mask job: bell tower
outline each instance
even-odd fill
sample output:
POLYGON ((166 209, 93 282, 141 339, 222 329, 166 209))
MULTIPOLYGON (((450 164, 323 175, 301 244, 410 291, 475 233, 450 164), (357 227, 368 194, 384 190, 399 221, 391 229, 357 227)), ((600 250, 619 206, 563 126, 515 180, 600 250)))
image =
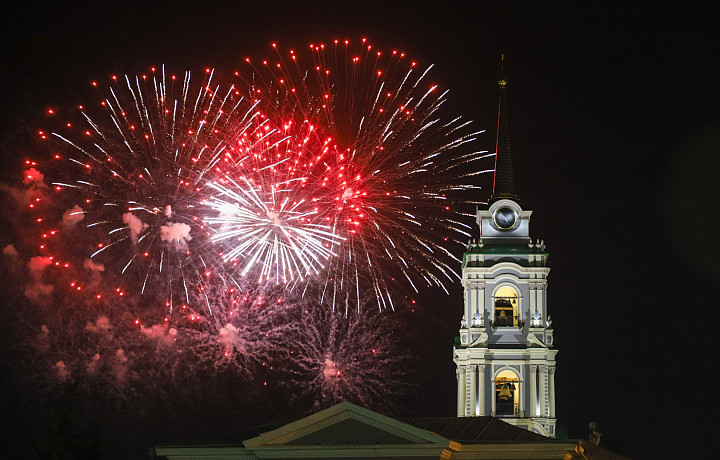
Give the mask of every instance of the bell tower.
POLYGON ((512 424, 549 437, 556 436, 555 393, 554 373, 557 350, 553 349, 553 331, 547 308, 548 255, 543 240, 533 241, 530 235, 530 218, 533 212, 526 208, 516 194, 510 142, 506 94, 507 80, 501 72, 498 84, 499 95, 495 171, 492 196, 486 209, 477 209, 477 222, 480 228, 480 239, 469 241, 463 257, 462 280, 464 291, 464 311, 459 333, 454 346, 453 359, 456 364, 458 389, 457 416, 494 416, 512 424))

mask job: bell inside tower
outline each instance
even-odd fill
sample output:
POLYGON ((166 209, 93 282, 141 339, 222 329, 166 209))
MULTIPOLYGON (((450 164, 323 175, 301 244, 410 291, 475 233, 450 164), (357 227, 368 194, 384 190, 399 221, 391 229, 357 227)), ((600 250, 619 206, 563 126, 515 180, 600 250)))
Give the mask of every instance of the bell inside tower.
POLYGON ((513 372, 509 370, 503 370, 497 376, 495 384, 495 404, 497 416, 519 416, 519 381, 517 375, 513 372))
POLYGON ((514 289, 508 286, 504 286, 498 289, 494 297, 494 327, 505 327, 518 326, 519 322, 518 309, 518 294, 514 289))

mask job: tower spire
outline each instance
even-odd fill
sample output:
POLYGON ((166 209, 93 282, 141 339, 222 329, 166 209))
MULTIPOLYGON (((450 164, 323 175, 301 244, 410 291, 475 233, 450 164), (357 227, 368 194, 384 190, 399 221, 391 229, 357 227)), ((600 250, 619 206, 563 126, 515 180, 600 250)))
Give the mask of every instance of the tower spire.
POLYGON ((492 196, 487 208, 478 207, 476 215, 481 240, 469 242, 462 259, 463 315, 453 351, 453 359, 457 367, 457 416, 462 417, 490 416, 502 418, 506 422, 546 436, 555 437, 557 425, 555 410, 555 374, 557 349, 553 346, 554 333, 547 306, 547 278, 550 268, 547 263, 548 255, 543 241, 533 242, 530 233, 531 210, 525 208, 516 196, 509 139, 509 126, 505 93, 507 82, 501 70, 498 82, 499 94, 496 169, 492 196))
POLYGON ((505 198, 513 199, 517 198, 514 181, 514 176, 510 143, 507 102, 506 97, 506 92, 507 80, 504 74, 504 55, 501 54, 500 73, 498 80, 499 97, 498 108, 498 120, 496 142, 495 172, 493 186, 493 193, 491 197, 490 202, 505 198))

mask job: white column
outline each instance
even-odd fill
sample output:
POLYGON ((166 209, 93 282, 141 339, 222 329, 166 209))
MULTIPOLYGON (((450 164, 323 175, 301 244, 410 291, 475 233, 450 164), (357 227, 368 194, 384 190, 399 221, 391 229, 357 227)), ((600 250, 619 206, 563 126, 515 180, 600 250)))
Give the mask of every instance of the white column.
POLYGON ((548 368, 549 384, 548 383, 549 395, 549 399, 548 403, 549 407, 549 418, 555 418, 555 380, 554 382, 555 367, 553 366, 548 368))
MULTIPOLYGON (((491 404, 491 411, 490 415, 494 417, 496 414, 497 409, 496 406, 496 397, 495 392, 496 384, 496 380, 492 379, 491 378, 490 387, 490 391, 488 392, 490 396, 491 404)), ((491 368, 492 370, 492 365, 491 368)))
POLYGON ((537 309, 537 300, 538 294, 537 285, 533 283, 529 283, 530 300, 529 317, 525 320, 530 322, 529 323, 532 328, 535 316, 535 313, 537 309))
MULTIPOLYGON (((468 284, 468 296, 469 300, 468 307, 470 315, 469 319, 469 323, 470 327, 476 327, 476 314, 478 306, 477 303, 477 283, 473 281, 468 284)), ((472 343, 472 338, 469 338, 469 343, 472 343)))
POLYGON ((485 315, 485 283, 479 283, 479 287, 477 291, 478 310, 480 314, 480 318, 481 326, 485 328, 485 321, 484 323, 485 315))
POLYGON ((540 416, 547 417, 546 405, 547 397, 547 366, 543 365, 539 366, 540 376, 540 416))
POLYGON ((466 416, 476 416, 477 384, 476 378, 477 372, 477 365, 471 365, 467 366, 469 373, 468 383, 469 391, 469 399, 468 404, 466 408, 466 416))
POLYGON ((537 387, 537 364, 530 364, 530 377, 529 381, 530 385, 530 416, 534 417, 538 415, 537 387))
POLYGON ((457 400, 457 416, 465 416, 466 389, 466 384, 465 380, 466 376, 465 371, 465 367, 461 365, 458 365, 457 372, 458 389, 457 400))
POLYGON ((486 394, 485 383, 485 365, 478 365, 478 380, 479 378, 478 405, 479 409, 477 415, 481 416, 485 416, 485 398, 486 394))
MULTIPOLYGON (((467 321, 468 327, 472 327, 473 316, 472 301, 470 285, 471 284, 467 283, 465 289, 464 295, 465 307, 465 316, 467 321)), ((470 343, 470 338, 469 341, 470 343)))
MULTIPOLYGON (((479 295, 480 291, 479 287, 479 283, 474 283, 473 288, 473 299, 474 303, 473 310, 474 308, 473 318, 474 318, 478 315, 479 311, 479 303, 480 305, 479 299, 479 295)), ((479 326, 479 322, 476 324, 479 326)))

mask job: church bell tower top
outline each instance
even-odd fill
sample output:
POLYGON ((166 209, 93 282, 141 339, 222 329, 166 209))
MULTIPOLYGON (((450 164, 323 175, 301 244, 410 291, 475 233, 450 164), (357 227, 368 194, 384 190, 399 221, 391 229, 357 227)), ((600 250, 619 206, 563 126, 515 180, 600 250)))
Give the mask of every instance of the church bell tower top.
POLYGON ((512 155, 510 143, 508 106, 506 92, 508 82, 504 72, 504 55, 501 55, 499 76, 497 82, 499 93, 496 144, 495 171, 493 185, 493 192, 487 209, 477 209, 477 222, 480 227, 481 241, 485 244, 526 245, 530 242, 529 223, 532 211, 523 208, 523 204, 516 194, 512 155))
POLYGON ((506 422, 545 436, 556 437, 555 392, 554 374, 556 366, 553 329, 547 306, 548 253, 542 240, 531 241, 529 228, 532 211, 525 209, 516 194, 510 145, 506 93, 507 81, 502 72, 498 80, 499 96, 495 171, 492 196, 487 207, 477 209, 477 219, 480 229, 480 240, 470 240, 463 256, 461 277, 463 288, 463 314, 453 352, 457 382, 457 416, 462 417, 489 416, 502 418, 506 422))

